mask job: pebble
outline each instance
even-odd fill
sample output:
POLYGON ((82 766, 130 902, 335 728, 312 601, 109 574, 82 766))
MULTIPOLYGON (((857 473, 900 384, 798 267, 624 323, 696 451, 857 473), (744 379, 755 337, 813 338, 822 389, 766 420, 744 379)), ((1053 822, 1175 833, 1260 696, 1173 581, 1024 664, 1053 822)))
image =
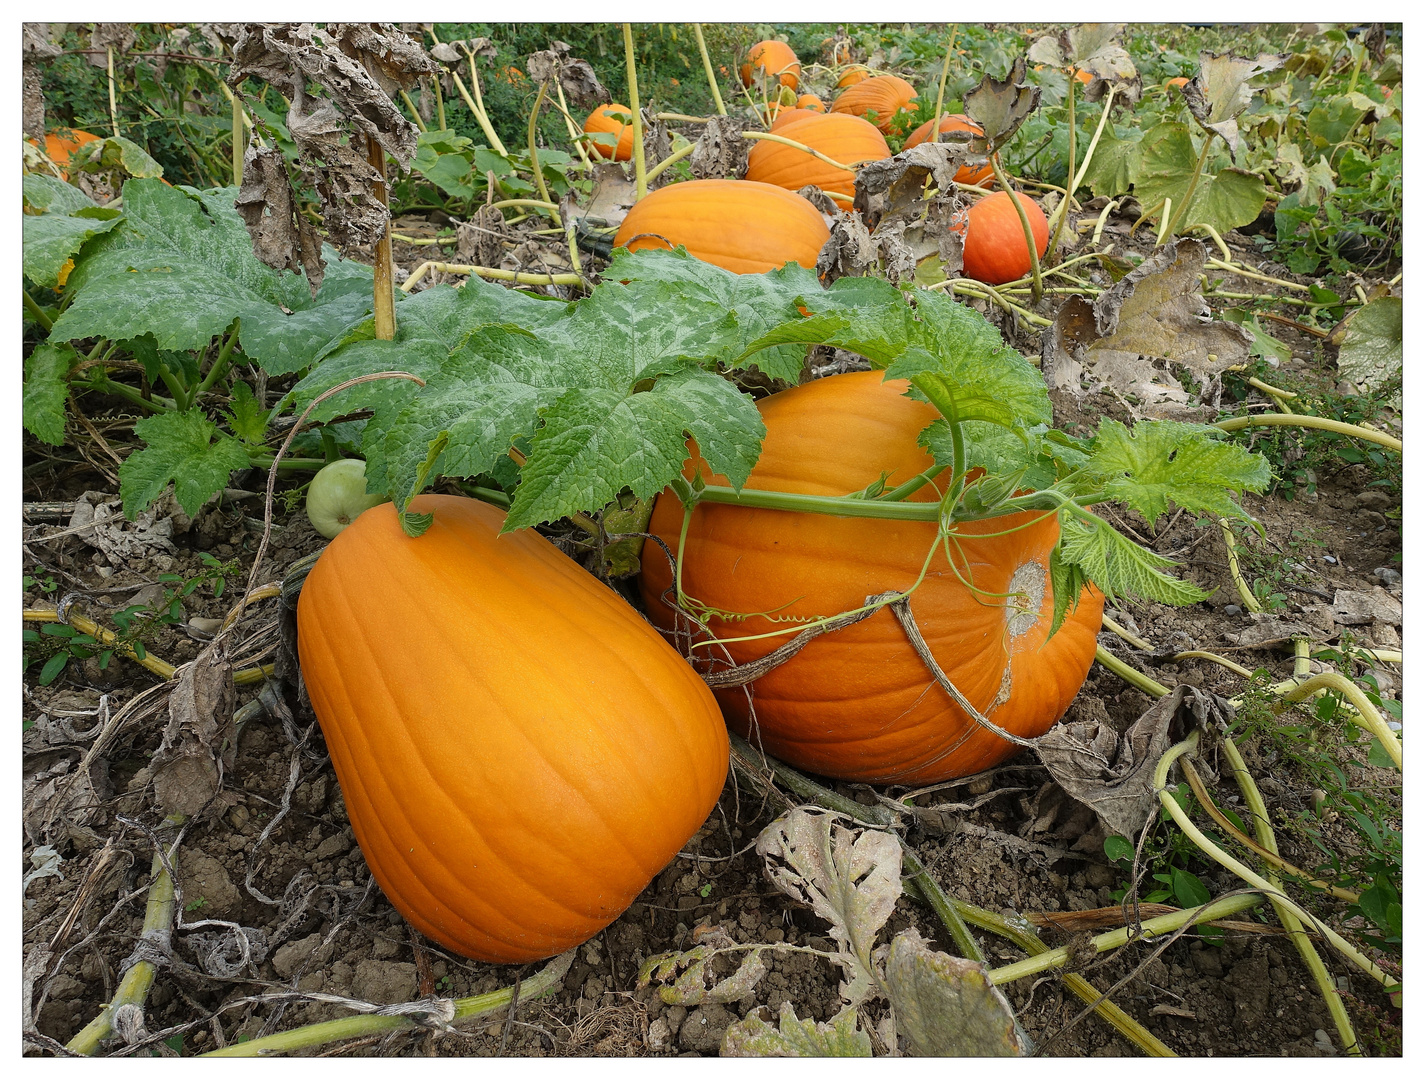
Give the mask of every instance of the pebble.
POLYGON ((1397 571, 1388 567, 1378 567, 1371 572, 1380 582, 1388 588, 1401 582, 1403 576, 1397 571))
POLYGON ((1242 609, 1239 605, 1233 604, 1229 604, 1224 607, 1223 611, 1225 615, 1234 616, 1241 614, 1242 609))
POLYGON ((1336 565, 1338 561, 1334 556, 1328 555, 1323 555, 1321 560, 1331 565, 1336 565))

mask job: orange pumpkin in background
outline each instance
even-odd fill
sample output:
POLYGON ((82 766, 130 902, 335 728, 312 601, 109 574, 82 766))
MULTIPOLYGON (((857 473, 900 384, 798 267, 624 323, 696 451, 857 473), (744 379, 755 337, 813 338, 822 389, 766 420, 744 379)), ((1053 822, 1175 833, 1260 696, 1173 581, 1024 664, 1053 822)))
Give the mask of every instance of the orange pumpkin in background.
MULTIPOLYGON (((919 785, 979 772, 1017 753, 1017 747, 978 725, 934 679, 887 608, 859 622, 811 639, 801 651, 748 686, 716 691, 730 726, 757 746, 799 768, 843 780, 919 785)), ((1028 739, 1043 733, 1063 715, 1083 682, 1095 655, 1103 596, 1086 588, 1054 637, 1047 636, 1055 607, 1048 559, 1059 533, 1055 513, 1029 512, 956 526, 955 568, 940 545, 909 604, 921 632, 948 679, 994 724, 1028 739)), ((709 627, 722 649, 693 649, 694 655, 748 663, 787 643, 791 635, 751 638, 863 607, 868 597, 912 587, 936 542, 937 525, 703 503, 694 509, 682 551, 682 587, 688 596, 714 610, 748 617, 711 619, 709 627)), ((744 488, 839 497, 879 481, 894 487, 934 465, 917 436, 939 414, 931 405, 903 396, 909 384, 873 371, 830 376, 770 396, 757 403, 767 429, 762 454, 744 488)), ((646 542, 639 585, 648 617, 671 638, 677 623, 668 602, 673 574, 658 544, 646 542)), ((660 494, 648 529, 677 553, 684 512, 675 495, 660 494)), ((695 455, 684 474, 726 485, 695 455)), ((940 496, 932 483, 909 496, 911 502, 932 502, 940 496)))
POLYGON ((832 112, 849 114, 865 117, 873 111, 876 115, 875 125, 885 134, 900 134, 908 125, 907 119, 896 115, 899 110, 912 108, 917 96, 914 86, 898 76, 877 76, 862 80, 850 86, 839 95, 832 106, 832 112))
POLYGON ((799 83, 801 65, 794 51, 784 42, 773 40, 765 40, 752 45, 739 72, 743 86, 754 86, 756 68, 764 69, 769 79, 795 90, 799 83))
POLYGON ((716 702, 700 678, 625 601, 532 529, 500 535, 505 513, 473 499, 423 495, 410 508, 435 515, 424 536, 407 537, 390 503, 365 511, 324 550, 302 588, 297 614, 301 668, 362 854, 388 900, 423 934, 464 956, 496 963, 523 963, 558 954, 587 940, 620 915, 702 824, 724 788, 729 742, 716 702))
POLYGON ((630 160, 632 154, 633 128, 631 121, 631 109, 627 106, 616 103, 597 106, 589 115, 583 126, 584 133, 606 133, 617 137, 617 144, 612 146, 589 139, 589 145, 602 157, 620 161, 630 160), (629 117, 627 122, 619 114, 629 117))
MULTIPOLYGON (((891 156, 885 139, 876 127, 858 116, 832 113, 810 115, 776 128, 774 133, 812 148, 845 166, 868 160, 882 160, 891 156)), ((769 140, 759 140, 749 153, 746 179, 770 183, 794 192, 809 184, 833 192, 854 196, 855 171, 834 166, 799 149, 769 140)))
MULTIPOLYGON (((956 230, 964 234, 963 276, 996 285, 1020 279, 1032 271, 1031 259, 1020 220, 1007 192, 999 191, 975 201, 956 230)), ((1047 249, 1049 234, 1047 219, 1039 205, 1024 193, 1015 193, 1027 216, 1041 258, 1047 249)))
POLYGON ((806 200, 783 188, 750 180, 705 179, 676 183, 653 191, 634 204, 615 235, 614 244, 632 249, 685 247, 692 256, 736 273, 761 273, 794 262, 809 268, 814 267, 821 249, 831 235, 820 213, 806 200))
MULTIPOLYGON (((957 182, 969 185, 982 185, 993 180, 993 170, 987 161, 983 166, 966 165, 959 169, 954 177, 957 182)), ((960 113, 943 117, 939 126, 939 132, 960 131, 967 131, 977 135, 983 135, 983 129, 967 116, 960 113)), ((928 120, 917 128, 907 139, 903 148, 908 149, 930 139, 933 120, 928 120)))
POLYGON ((807 93, 799 96, 796 103, 797 108, 823 113, 827 111, 826 105, 817 95, 807 93))
MULTIPOLYGON (((76 129, 62 128, 46 133, 44 140, 45 154, 60 168, 63 179, 68 180, 67 165, 73 152, 85 144, 105 138, 86 131, 76 129)), ((39 145, 35 139, 28 139, 32 145, 39 145)))

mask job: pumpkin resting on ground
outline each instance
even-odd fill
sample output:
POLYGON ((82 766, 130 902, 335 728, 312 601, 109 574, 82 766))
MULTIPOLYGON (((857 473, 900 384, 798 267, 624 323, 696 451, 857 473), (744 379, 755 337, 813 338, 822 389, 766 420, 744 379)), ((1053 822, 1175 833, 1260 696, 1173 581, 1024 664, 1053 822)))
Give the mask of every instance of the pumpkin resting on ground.
MULTIPOLYGON (((986 769, 1018 751, 1014 745, 978 726, 932 678, 890 610, 884 608, 862 621, 814 638, 798 653, 749 685, 757 726, 752 726, 744 687, 716 691, 731 726, 778 758, 821 775, 863 781, 921 785, 986 769)), ((1056 634, 1048 638, 1054 603, 1048 576, 1049 554, 1059 535, 1056 515, 1030 512, 959 526, 955 565, 979 592, 962 584, 940 548, 909 603, 918 625, 945 674, 990 721, 1025 738, 1040 735, 1064 715, 1093 661, 1103 596, 1086 589, 1056 634)), ((795 628, 796 620, 837 615, 863 606, 867 597, 912 586, 937 535, 934 523, 852 518, 703 503, 693 513, 683 554, 682 589, 695 600, 725 613, 760 613, 744 619, 712 618, 709 629, 721 640, 795 628)), ((921 430, 939 415, 932 406, 903 396, 907 382, 882 380, 882 372, 861 372, 821 378, 759 402, 768 435, 747 488, 843 496, 888 475, 887 487, 906 481, 934 463, 916 441, 921 430)), ((669 562, 652 540, 644 548, 640 585, 648 616, 668 634, 674 629, 669 562)), ((658 500, 648 529, 676 552, 684 509, 666 491, 658 500)), ((726 644, 733 661, 742 665, 790 641, 788 635, 726 644)), ((686 473, 700 468, 710 484, 727 484, 695 456, 686 473)), ((929 484, 910 497, 917 502, 938 498, 929 484)), ((698 656, 724 654, 698 648, 698 656)))
POLYGON ((817 256, 831 234, 821 215, 808 201, 780 187, 748 180, 709 179, 679 182, 650 192, 631 208, 614 237, 614 245, 632 249, 685 247, 693 256, 736 273, 759 273, 780 268, 790 261, 809 268, 815 266, 817 256))
MULTIPOLYGON (((997 285, 1020 279, 1032 271, 1031 260, 1022 225, 1007 192, 999 191, 980 199, 971 206, 956 230, 964 234, 963 277, 997 285)), ((1029 221, 1039 256, 1043 256, 1048 246, 1049 232, 1047 219, 1038 204, 1024 193, 1015 193, 1029 221)))
MULTIPOLYGON (((816 150, 835 161, 848 166, 870 160, 883 160, 891 156, 886 140, 874 125, 860 117, 834 113, 825 115, 813 114, 774 127, 775 133, 816 150)), ((795 192, 808 185, 847 195, 854 195, 855 171, 834 166, 799 149, 771 140, 758 140, 749 153, 746 179, 771 184, 795 192)))
POLYGON ((504 513, 472 499, 422 495, 411 509, 435 514, 428 532, 414 540, 403 533, 390 503, 368 510, 328 546, 304 583, 298 607, 299 655, 306 687, 323 730, 354 832, 371 871, 394 906, 422 933, 462 955, 493 962, 526 962, 557 954, 588 939, 617 917, 703 823, 722 791, 729 757, 726 729, 707 686, 627 603, 530 529, 500 536, 504 513))
POLYGON ((621 116, 631 116, 630 107, 616 103, 597 106, 589 115, 583 126, 584 133, 605 133, 613 135, 618 140, 614 146, 588 139, 590 146, 602 157, 620 161, 631 160, 633 140, 633 128, 631 122, 626 122, 621 116))
POLYGON ((901 77, 888 75, 867 78, 852 84, 842 91, 831 106, 832 113, 847 113, 867 118, 872 111, 876 114, 875 124, 881 132, 888 134, 901 134, 909 127, 906 116, 897 116, 898 111, 912 109, 917 96, 914 86, 901 77))
POLYGON ((776 40, 764 40, 751 46, 739 72, 743 86, 752 87, 757 76, 756 68, 762 68, 772 81, 796 90, 801 70, 799 59, 788 44, 776 40))

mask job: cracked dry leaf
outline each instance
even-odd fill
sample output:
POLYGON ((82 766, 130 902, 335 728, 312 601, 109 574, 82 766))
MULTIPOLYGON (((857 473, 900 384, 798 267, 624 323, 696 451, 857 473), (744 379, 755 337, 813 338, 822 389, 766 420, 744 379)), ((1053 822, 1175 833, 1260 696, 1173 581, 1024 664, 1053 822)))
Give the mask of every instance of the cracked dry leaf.
POLYGON ((959 1057, 998 1057, 1021 1056, 1026 1052, 1017 1032, 1013 1012, 1002 992, 987 980, 985 965, 930 949, 914 928, 902 932, 884 949, 885 983, 900 1032, 908 1038, 912 1056, 959 1057))
MULTIPOLYGON (((1056 317, 1053 335, 1055 350, 1081 365, 1094 381, 1139 397, 1143 415, 1165 416, 1181 410, 1190 398, 1168 369, 1166 360, 1188 367, 1201 382, 1248 358, 1252 335, 1234 323, 1212 319, 1197 279, 1206 262, 1206 248, 1196 240, 1184 238, 1164 247, 1089 304, 1081 298, 1071 297, 1056 317)), ((1081 393, 1077 381, 1061 372, 1061 359, 1054 355, 1054 383, 1081 393)))
POLYGON ((729 1057, 872 1057, 872 1047, 869 1035, 859 1029, 857 1011, 848 1005, 827 1023, 798 1019, 792 1002, 783 1002, 776 1028, 754 1015, 727 1027, 719 1056, 729 1057))
POLYGON ((1058 67, 1081 63, 1112 44, 1123 29, 1124 23, 1083 23, 1054 34, 1047 34, 1035 40, 1028 51, 1028 58, 1031 62, 1058 67))
POLYGON ((1039 87, 1024 84, 1027 67, 1024 57, 1016 59, 1006 79, 1001 82, 986 75, 976 87, 964 96, 964 112, 981 127, 985 135, 988 154, 1004 146, 1033 111, 1038 107, 1041 91, 1039 87))
POLYGON ((244 155, 243 182, 233 205, 243 219, 252 240, 254 256, 275 270, 305 271, 311 295, 315 298, 324 277, 325 263, 321 256, 321 239, 310 220, 301 213, 290 184, 284 156, 277 147, 261 148, 250 142, 244 155))
POLYGON ((742 132, 750 126, 750 122, 731 116, 709 116, 688 160, 694 179, 739 179, 744 176, 747 168, 750 141, 742 138, 742 132))
POLYGON ((61 46, 50 41, 50 23, 23 23, 22 28, 22 128, 25 136, 43 142, 46 129, 45 116, 45 105, 39 61, 52 59, 62 53, 61 46))
POLYGON ((150 764, 156 800, 166 816, 177 814, 190 818, 211 804, 220 791, 223 774, 231 769, 233 756, 233 704, 235 692, 226 642, 220 639, 203 650, 197 658, 182 668, 169 698, 169 719, 161 743, 150 764))
POLYGON ((1219 55, 1203 51, 1199 56, 1200 70, 1182 89, 1190 112, 1203 128, 1221 135, 1234 162, 1239 145, 1239 130, 1236 120, 1250 105, 1255 89, 1249 84, 1252 78, 1281 67, 1286 58, 1282 55, 1263 53, 1254 58, 1235 57, 1229 54, 1219 55))
POLYGON ((817 275, 828 284, 839 278, 849 276, 863 276, 873 273, 878 263, 879 246, 860 216, 852 213, 840 212, 830 228, 830 236, 819 253, 816 266, 817 275))
MULTIPOLYGON (((902 151, 890 158, 865 164, 856 173, 853 209, 863 213, 870 211, 876 216, 917 211, 924 205, 924 193, 929 179, 940 192, 954 192, 954 177, 961 166, 984 154, 976 154, 971 142, 950 139, 944 142, 927 142, 902 151)), ((955 132, 946 135, 970 134, 955 132)))
POLYGON ((773 822, 758 837, 755 850, 763 857, 766 876, 781 892, 811 907, 815 914, 830 925, 829 934, 841 951, 827 957, 841 964, 847 977, 839 989, 847 1003, 857 1006, 874 989, 876 981, 871 955, 875 938, 891 914, 902 890, 900 845, 896 838, 887 832, 841 826, 832 814, 795 808, 773 822))
POLYGON ((1074 798, 1090 807, 1110 833, 1134 840, 1159 804, 1152 777, 1162 755, 1193 728, 1219 730, 1236 715, 1231 705, 1223 698, 1189 685, 1182 685, 1156 702, 1120 738, 1109 724, 1096 720, 1058 725, 1036 741, 1035 752, 1056 782, 1074 798))
MULTIPOLYGON (((1337 363, 1341 375, 1365 389, 1376 388, 1403 373, 1403 302, 1400 298, 1384 296, 1372 300, 1349 317, 1340 343, 1337 363)), ((1398 391, 1390 403, 1398 409, 1402 403, 1398 391)))
POLYGON ((656 956, 644 962, 640 970, 637 985, 641 987, 657 981, 659 997, 667 1004, 689 1006, 711 1003, 725 1004, 746 997, 768 971, 757 948, 745 953, 733 974, 719 978, 707 966, 717 956, 731 952, 740 952, 732 938, 719 927, 704 938, 704 942, 687 951, 656 956))

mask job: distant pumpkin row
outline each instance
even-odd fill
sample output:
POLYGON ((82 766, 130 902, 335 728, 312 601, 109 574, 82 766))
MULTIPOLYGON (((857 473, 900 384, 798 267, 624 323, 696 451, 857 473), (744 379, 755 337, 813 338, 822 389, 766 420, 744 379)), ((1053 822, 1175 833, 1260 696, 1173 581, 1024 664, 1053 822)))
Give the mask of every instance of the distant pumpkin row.
MULTIPOLYGON (((857 66, 844 73, 839 84, 844 88, 829 112, 816 96, 804 93, 793 108, 774 105, 770 131, 846 166, 840 167, 784 142, 760 138, 749 154, 745 180, 688 180, 650 192, 632 208, 615 236, 615 245, 630 248, 684 246, 691 255, 737 273, 762 273, 793 261, 810 269, 831 234, 819 210, 795 193, 809 186, 846 197, 854 196, 855 167, 892 156, 883 133, 891 131, 917 97, 913 85, 896 76, 874 76, 857 66)), ((1018 279, 1029 272, 1031 260, 1019 218, 1007 193, 999 192, 979 199, 956 229, 965 236, 963 276, 995 285, 1018 279)), ((785 42, 765 41, 753 46, 740 72, 744 85, 752 85, 754 70, 795 91, 800 78, 800 63, 785 42)), ((595 109, 585 124, 585 132, 604 132, 617 137, 617 143, 592 143, 601 155, 627 161, 633 149, 629 107, 612 103, 595 109)), ((1040 207, 1026 195, 1019 194, 1041 256, 1048 246, 1048 224, 1040 207)), ((984 186, 993 181, 993 168, 987 163, 962 167, 954 178, 961 184, 984 186)), ((982 131, 970 118, 959 114, 942 117, 939 132, 982 131)), ((933 121, 925 121, 906 139, 906 149, 930 139, 933 121)))

